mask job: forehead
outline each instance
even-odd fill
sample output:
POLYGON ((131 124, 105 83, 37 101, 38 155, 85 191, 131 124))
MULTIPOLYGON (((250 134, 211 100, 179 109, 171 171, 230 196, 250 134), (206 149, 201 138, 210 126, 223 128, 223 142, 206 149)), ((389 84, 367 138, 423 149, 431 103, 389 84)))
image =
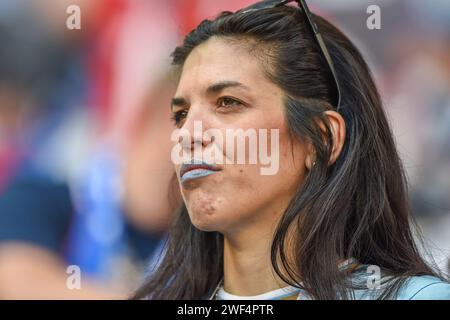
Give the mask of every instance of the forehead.
POLYGON ((187 58, 183 67, 177 91, 178 94, 204 89, 211 84, 225 80, 239 82, 249 87, 256 87, 270 84, 269 80, 267 79, 257 58, 250 53, 245 45, 240 45, 235 41, 232 42, 223 38, 213 37, 204 43, 195 48, 187 58))

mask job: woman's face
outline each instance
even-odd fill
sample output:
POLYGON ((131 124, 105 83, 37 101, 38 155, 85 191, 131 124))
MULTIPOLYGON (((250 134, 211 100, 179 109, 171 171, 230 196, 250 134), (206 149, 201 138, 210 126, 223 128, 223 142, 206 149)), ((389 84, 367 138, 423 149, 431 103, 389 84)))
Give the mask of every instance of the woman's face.
POLYGON ((224 234, 231 234, 252 226, 258 228, 272 228, 289 203, 304 177, 306 149, 302 143, 291 138, 285 119, 282 90, 267 79, 260 64, 256 58, 250 54, 244 45, 214 37, 193 50, 184 64, 178 86, 172 104, 172 110, 180 128, 185 132, 183 139, 183 149, 190 148, 194 159, 193 147, 200 148, 204 151, 216 148, 215 159, 232 159, 233 163, 212 160, 216 165, 213 171, 203 171, 196 179, 194 174, 181 177, 183 167, 179 164, 175 165, 182 195, 192 222, 198 229, 206 231, 218 231, 224 234), (237 146, 236 137, 233 147, 229 148, 231 140, 226 140, 224 144, 215 137, 208 139, 194 139, 194 122, 198 125, 200 120, 202 130, 216 129, 226 138, 226 130, 232 133, 239 129, 256 132, 258 148, 266 140, 272 161, 278 161, 278 169, 275 174, 265 175, 261 174, 261 168, 268 167, 267 162, 262 164, 258 155, 256 164, 249 163, 250 139, 245 140, 245 163, 238 163, 236 158, 237 146), (271 140, 271 129, 279 129, 279 135, 275 140, 271 140), (258 135, 266 129, 267 137, 258 135), (191 143, 186 144, 186 138, 191 143), (274 144, 278 144, 277 151, 274 144))

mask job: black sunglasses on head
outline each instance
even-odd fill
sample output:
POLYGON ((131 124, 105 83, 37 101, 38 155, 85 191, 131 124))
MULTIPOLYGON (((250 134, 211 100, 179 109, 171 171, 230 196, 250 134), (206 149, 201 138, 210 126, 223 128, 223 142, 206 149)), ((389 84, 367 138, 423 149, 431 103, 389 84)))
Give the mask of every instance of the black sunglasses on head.
POLYGON ((333 77, 335 83, 336 89, 336 97, 335 106, 337 111, 340 107, 341 99, 341 92, 339 83, 332 59, 330 54, 316 24, 310 11, 305 1, 303 0, 264 0, 266 1, 261 1, 240 10, 235 13, 241 13, 264 9, 272 8, 282 6, 291 2, 296 2, 307 18, 308 25, 309 25, 320 48, 321 52, 327 63, 333 77))

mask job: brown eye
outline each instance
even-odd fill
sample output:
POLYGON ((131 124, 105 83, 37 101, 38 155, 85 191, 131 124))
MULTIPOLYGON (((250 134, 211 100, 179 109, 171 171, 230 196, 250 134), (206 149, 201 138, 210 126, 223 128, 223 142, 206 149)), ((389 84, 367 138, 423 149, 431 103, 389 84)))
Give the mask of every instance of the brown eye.
POLYGON ((239 101, 235 99, 228 97, 222 97, 224 98, 220 98, 219 101, 218 106, 222 108, 229 108, 238 107, 242 105, 243 104, 239 101))
POLYGON ((173 113, 171 118, 175 125, 178 126, 179 126, 182 121, 187 117, 188 111, 186 110, 181 110, 173 113))

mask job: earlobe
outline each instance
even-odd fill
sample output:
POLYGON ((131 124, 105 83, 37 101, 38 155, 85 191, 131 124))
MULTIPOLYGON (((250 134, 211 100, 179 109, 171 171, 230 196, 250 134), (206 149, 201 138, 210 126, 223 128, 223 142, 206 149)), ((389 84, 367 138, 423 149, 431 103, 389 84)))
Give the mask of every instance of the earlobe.
POLYGON ((314 149, 311 143, 308 143, 307 148, 307 154, 305 160, 305 165, 308 170, 310 170, 315 166, 316 162, 316 156, 314 150, 314 149))

